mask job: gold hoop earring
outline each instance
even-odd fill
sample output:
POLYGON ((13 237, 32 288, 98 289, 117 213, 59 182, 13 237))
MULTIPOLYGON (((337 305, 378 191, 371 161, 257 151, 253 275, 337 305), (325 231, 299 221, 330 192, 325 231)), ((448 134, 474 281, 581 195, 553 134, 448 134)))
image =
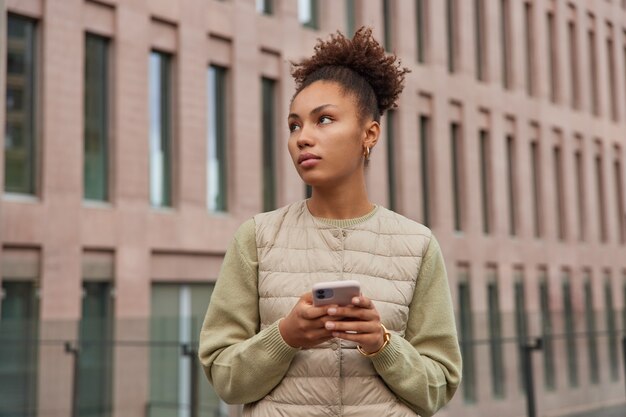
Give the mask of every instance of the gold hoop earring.
POLYGON ((369 161, 370 157, 370 148, 368 147, 364 148, 366 149, 364 154, 366 162, 367 161, 369 161))

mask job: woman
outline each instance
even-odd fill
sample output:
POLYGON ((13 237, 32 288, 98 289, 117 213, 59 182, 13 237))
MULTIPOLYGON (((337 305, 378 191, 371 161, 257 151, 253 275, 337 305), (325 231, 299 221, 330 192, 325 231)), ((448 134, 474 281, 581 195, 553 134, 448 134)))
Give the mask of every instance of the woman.
POLYGON ((460 382, 461 361, 446 273, 439 245, 428 228, 368 201, 363 170, 380 135, 380 115, 394 104, 403 87, 404 77, 407 71, 374 40, 369 29, 361 28, 351 40, 338 33, 325 42, 319 41, 312 57, 294 65, 296 91, 290 106, 288 148, 300 177, 313 188, 312 198, 252 218, 239 228, 228 250, 202 327, 199 355, 206 374, 219 396, 228 403, 244 403, 244 416, 431 416, 451 399, 460 382), (319 281, 359 280, 362 294, 352 300, 352 305, 316 307, 312 304, 311 286, 319 281))

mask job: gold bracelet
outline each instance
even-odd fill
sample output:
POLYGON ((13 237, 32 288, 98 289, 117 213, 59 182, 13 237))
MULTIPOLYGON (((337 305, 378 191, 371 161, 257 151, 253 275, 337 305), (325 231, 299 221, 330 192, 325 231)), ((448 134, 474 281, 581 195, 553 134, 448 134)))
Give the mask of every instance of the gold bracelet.
POLYGON ((382 345, 379 349, 374 352, 369 353, 364 351, 360 345, 357 345, 357 350, 363 355, 367 357, 372 357, 380 353, 389 343, 391 336, 391 334, 381 322, 380 325, 383 330, 384 334, 384 341, 382 345))

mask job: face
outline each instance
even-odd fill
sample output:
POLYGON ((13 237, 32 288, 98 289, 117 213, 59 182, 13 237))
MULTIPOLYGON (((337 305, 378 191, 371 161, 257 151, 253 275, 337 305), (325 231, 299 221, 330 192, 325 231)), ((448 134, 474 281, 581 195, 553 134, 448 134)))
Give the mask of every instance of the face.
POLYGON ((351 93, 346 93, 336 82, 317 81, 302 90, 293 100, 288 119, 290 133, 288 147, 290 154, 299 174, 306 183, 313 186, 332 186, 362 177, 365 146, 373 147, 378 139, 379 127, 378 123, 372 120, 362 120, 355 99, 351 93))

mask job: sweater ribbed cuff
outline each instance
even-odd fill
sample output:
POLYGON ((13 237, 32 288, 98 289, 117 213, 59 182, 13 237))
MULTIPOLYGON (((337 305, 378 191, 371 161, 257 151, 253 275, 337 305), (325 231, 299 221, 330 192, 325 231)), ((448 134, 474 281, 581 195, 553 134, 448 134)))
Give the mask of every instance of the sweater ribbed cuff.
POLYGON ((392 333, 390 340, 387 346, 381 351, 377 354, 371 358, 372 362, 376 369, 385 370, 389 368, 395 364, 397 360, 401 353, 401 347, 398 340, 399 336, 392 333))
POLYGON ((291 360, 300 349, 291 347, 283 339, 278 326, 280 319, 261 332, 261 336, 264 346, 265 346, 270 357, 279 362, 282 362, 287 360, 291 360))

